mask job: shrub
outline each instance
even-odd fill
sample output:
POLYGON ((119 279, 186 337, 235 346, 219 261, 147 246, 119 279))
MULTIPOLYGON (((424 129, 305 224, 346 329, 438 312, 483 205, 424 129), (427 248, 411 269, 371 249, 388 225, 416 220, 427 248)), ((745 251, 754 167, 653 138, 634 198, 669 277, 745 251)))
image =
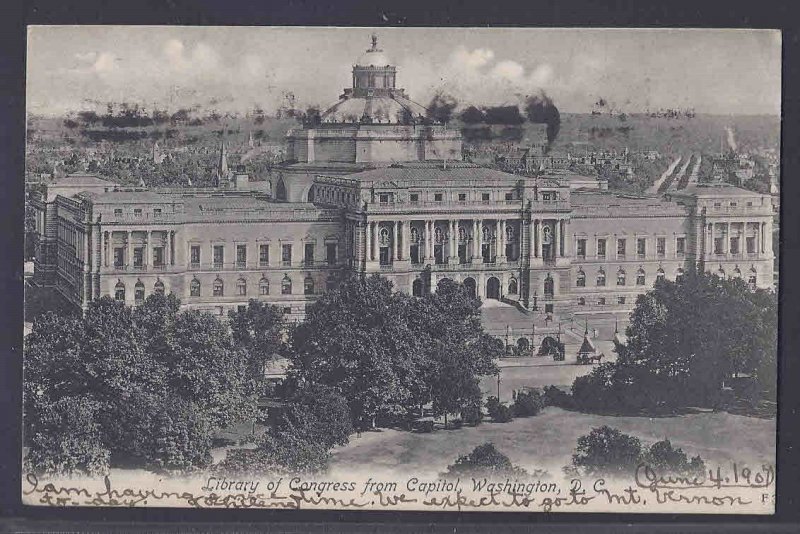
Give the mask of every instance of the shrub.
POLYGON ((554 406, 566 409, 574 409, 574 398, 568 393, 555 386, 551 385, 544 388, 543 399, 544 406, 554 406))
POLYGON ((500 402, 497 397, 490 396, 487 400, 486 404, 488 413, 494 422, 501 423, 510 422, 513 418, 513 412, 508 406, 500 402))
POLYGON ((289 431, 298 435, 307 440, 319 443, 328 449, 338 445, 346 445, 349 441, 349 435, 354 432, 349 408, 346 399, 332 388, 322 385, 308 385, 298 390, 288 400, 288 406, 277 419, 275 429, 279 431, 289 431))
POLYGON ((582 468, 588 474, 631 474, 640 460, 642 449, 639 439, 622 433, 617 429, 606 426, 593 429, 590 434, 578 437, 576 452, 573 456, 572 462, 575 467, 582 468))
POLYGON ((514 416, 523 417, 535 416, 541 411, 544 406, 544 402, 541 394, 537 391, 523 391, 515 394, 515 401, 513 407, 513 412, 514 416))
POLYGON ((84 397, 66 397, 54 403, 40 402, 37 407, 38 425, 31 435, 25 437, 29 447, 25 460, 25 468, 36 473, 55 475, 81 473, 93 476, 108 473, 110 452, 103 444, 99 425, 96 420, 98 404, 84 397))
POLYGON ((424 420, 422 421, 418 421, 414 423, 413 427, 414 431, 422 433, 430 433, 434 431, 434 420, 424 420))
POLYGON ((476 426, 482 423, 483 414, 480 405, 472 405, 463 409, 461 413, 461 417, 465 424, 476 426))
POLYGON ((452 428, 453 428, 457 429, 462 427, 463 425, 463 420, 461 419, 454 419, 450 424, 452 428))
POLYGON ((490 441, 482 445, 478 446, 469 454, 460 456, 453 464, 448 466, 447 472, 443 475, 449 477, 474 474, 481 475, 495 475, 493 474, 516 476, 522 476, 527 475, 525 471, 517 466, 513 465, 508 457, 496 449, 490 441))
POLYGON ((701 476, 705 470, 705 464, 700 456, 696 456, 689 460, 684 452, 679 448, 675 449, 669 440, 663 440, 653 444, 642 456, 641 462, 645 463, 657 471, 674 475, 695 476, 701 476))

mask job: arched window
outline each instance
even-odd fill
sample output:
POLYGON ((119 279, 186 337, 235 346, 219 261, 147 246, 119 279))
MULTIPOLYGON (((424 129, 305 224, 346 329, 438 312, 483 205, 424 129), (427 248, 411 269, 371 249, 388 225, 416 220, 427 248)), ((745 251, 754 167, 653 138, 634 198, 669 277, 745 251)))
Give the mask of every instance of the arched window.
POLYGON ((732 276, 737 278, 741 278, 742 276, 741 270, 736 266, 732 274, 732 276))
POLYGON ((384 227, 383 226, 380 230, 379 234, 380 246, 389 246, 390 242, 389 236, 389 232, 388 228, 384 227))
POLYGON ((482 231, 482 241, 485 242, 490 242, 491 240, 491 233, 490 229, 486 226, 483 226, 482 231))
POLYGON ((511 294, 516 295, 518 291, 518 284, 516 279, 515 278, 511 278, 508 285, 508 293, 511 294))
POLYGON ((218 278, 214 280, 213 285, 213 296, 218 297, 224 296, 224 286, 223 281, 219 278, 218 278))
POLYGON ((664 280, 665 278, 665 273, 663 269, 661 268, 659 268, 657 272, 656 278, 657 282, 659 280, 664 280))
POLYGON ((620 286, 624 286, 626 283, 626 277, 625 272, 624 270, 620 268, 617 273, 617 285, 620 286))
POLYGON ((443 239, 443 233, 441 228, 437 227, 436 227, 434 231, 434 238, 436 243, 442 243, 443 239))
POLYGON ((288 295, 292 293, 292 282, 288 275, 285 275, 281 282, 281 293, 284 295, 288 295))
POLYGON ((275 190, 275 196, 276 200, 287 200, 287 192, 285 184, 282 177, 279 177, 275 190))
POLYGON ((309 275, 304 280, 304 294, 306 295, 310 295, 314 294, 314 282, 313 278, 309 275))
POLYGON ((139 279, 135 285, 135 291, 134 296, 135 304, 143 304, 145 297, 145 288, 143 283, 139 279))
POLYGON ((755 268, 753 267, 750 271, 748 275, 748 285, 751 289, 755 290, 757 286, 757 272, 755 268))
POLYGON ((245 296, 247 293, 247 283, 245 279, 240 277, 237 281, 237 294, 240 296, 245 296))
POLYGON ((684 278, 684 273, 685 275, 684 269, 681 268, 677 268, 675 280, 677 282, 682 282, 684 278))
POLYGON ((327 278, 326 281, 326 291, 331 291, 335 289, 337 284, 336 277, 333 273, 330 273, 327 278))
POLYGON ((636 284, 638 286, 644 286, 646 283, 646 276, 645 271, 641 268, 637 271, 636 284))
POLYGON ((200 282, 197 278, 193 278, 190 284, 190 297, 199 297, 201 294, 201 286, 200 282))
POLYGON ((461 226, 459 226, 458 235, 459 241, 463 241, 462 242, 467 240, 466 230, 461 226))
POLYGON ((315 185, 312 185, 309 190, 307 196, 307 201, 310 202, 314 202, 315 198, 315 185))
POLYGON ((420 239, 419 238, 419 232, 417 228, 412 226, 411 231, 411 242, 414 243, 418 243, 420 239))
POLYGON ((513 227, 511 226, 507 226, 506 229, 506 236, 508 241, 513 241, 515 237, 515 232, 513 227))
POLYGON ((115 285, 115 300, 124 302, 125 300, 125 286, 121 281, 117 281, 119 282, 115 285))
POLYGON ((601 268, 598 272, 596 281, 596 285, 599 286, 605 286, 606 284, 606 275, 603 269, 601 268))
POLYGON ((586 276, 583 270, 581 269, 577 272, 576 279, 576 286, 579 287, 585 287, 586 283, 586 276))
POLYGON ((154 285, 154 293, 162 294, 162 296, 165 292, 165 288, 164 284, 161 280, 157 280, 155 284, 154 285))
POLYGON ((578 297, 577 302, 578 305, 583 306, 585 305, 585 298, 583 297, 578 297))
POLYGON ((262 277, 259 282, 259 291, 260 295, 269 295, 269 282, 267 278, 263 277, 262 277))

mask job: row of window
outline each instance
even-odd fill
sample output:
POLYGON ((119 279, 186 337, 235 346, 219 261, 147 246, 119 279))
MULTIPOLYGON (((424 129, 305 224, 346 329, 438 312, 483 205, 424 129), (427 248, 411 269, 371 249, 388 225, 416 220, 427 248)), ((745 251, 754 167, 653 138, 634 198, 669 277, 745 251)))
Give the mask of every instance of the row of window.
MULTIPOLYGON (((144 218, 143 208, 134 208, 133 211, 134 218, 144 218)), ((158 219, 162 218, 163 212, 161 208, 153 208, 153 218, 158 219)), ((114 208, 114 218, 122 218, 123 214, 123 208, 114 208)))
MULTIPOLYGON (((212 284, 212 297, 225 297, 225 285, 222 279, 216 278, 212 284)), ((134 299, 138 304, 145 300, 145 285, 138 280, 134 286, 134 299)), ((202 297, 202 283, 194 277, 190 283, 190 297, 202 297)), ((248 296, 248 284, 246 278, 239 278, 236 283, 236 296, 248 296)), ((293 291, 292 279, 287 275, 281 280, 281 295, 291 295, 293 291)), ((270 295, 270 282, 263 276, 258 282, 258 294, 262 296, 270 295)), ((125 301, 126 287, 122 281, 118 281, 115 287, 115 300, 125 301)), ((308 276, 304 280, 303 288, 305 295, 313 295, 315 291, 314 279, 308 276)), ((164 284, 159 279, 154 285, 153 292, 164 294, 164 284)), ((326 282, 326 289, 331 290, 335 285, 335 279, 332 275, 326 282)))
MULTIPOLYGON (((757 252, 756 243, 756 236, 747 236, 745 239, 746 252, 749 254, 754 254, 757 252)), ((714 237, 714 254, 724 254, 726 253, 724 249, 726 239, 723 237, 714 237)), ((740 237, 730 237, 729 242, 729 248, 728 253, 733 254, 740 254, 740 237)))
MULTIPOLYGON (((225 245, 212 245, 212 258, 214 266, 220 268, 225 264, 225 245)), ((270 266, 270 244, 259 244, 258 249, 258 263, 260 267, 270 266)), ((236 267, 246 267, 248 262, 248 252, 246 244, 236 244, 236 267)), ((293 256, 293 244, 281 244, 281 261, 283 265, 291 265, 293 256)), ((202 263, 201 245, 191 245, 190 250, 190 265, 197 267, 202 263)), ((313 264, 315 259, 315 243, 304 243, 303 260, 305 264, 313 264)), ((336 264, 337 260, 337 243, 326 243, 326 262, 331 265, 336 264)))
MULTIPOLYGON (((378 198, 380 204, 386 204, 394 202, 394 193, 379 193, 378 198)), ((504 193, 504 200, 508 201, 517 200, 519 199, 519 195, 513 191, 504 193)), ((420 202, 420 198, 421 193, 417 192, 411 192, 409 195, 409 200, 412 204, 420 202)), ((441 192, 436 192, 433 196, 434 202, 445 202, 445 193, 441 192)), ((489 202, 493 199, 491 193, 487 192, 483 192, 480 197, 480 201, 485 202, 489 202)), ((457 193, 457 197, 458 202, 464 202, 468 201, 468 193, 457 193)))
MULTIPOLYGON (((646 274, 642 267, 636 271, 635 285, 644 287, 647 283, 646 274)), ((596 279, 596 286, 601 287, 606 286, 606 274, 604 268, 599 268, 596 279)), ((586 274, 581 268, 576 275, 576 287, 586 287, 586 274)), ((624 269, 620 268, 617 272, 617 279, 616 284, 619 286, 625 286, 627 282, 626 273, 624 269)), ((666 276, 663 269, 659 268, 656 274, 656 279, 662 279, 666 276)), ((676 275, 676 280, 681 279, 684 274, 683 268, 679 268, 676 275)))
MULTIPOLYGON (((606 297, 598 297, 596 303, 597 305, 602 306, 606 305, 607 301, 606 297)), ((625 296, 618 296, 616 300, 617 304, 622 305, 626 304, 627 300, 625 296)), ((586 306, 586 297, 577 297, 577 304, 580 306, 586 306)))
MULTIPOLYGON (((647 238, 636 238, 636 255, 642 259, 647 256, 647 238)), ((585 258, 587 255, 587 238, 576 238, 576 255, 580 258, 585 258)), ((596 242, 596 256, 603 259, 607 254, 607 238, 598 238, 596 242)), ((627 254, 627 238, 618 238, 616 241, 616 253, 618 258, 624 258, 627 254)), ((685 255, 686 249, 686 237, 676 237, 675 244, 675 254, 679 257, 685 255)), ((656 237, 656 255, 663 258, 666 254, 666 237, 656 237)))

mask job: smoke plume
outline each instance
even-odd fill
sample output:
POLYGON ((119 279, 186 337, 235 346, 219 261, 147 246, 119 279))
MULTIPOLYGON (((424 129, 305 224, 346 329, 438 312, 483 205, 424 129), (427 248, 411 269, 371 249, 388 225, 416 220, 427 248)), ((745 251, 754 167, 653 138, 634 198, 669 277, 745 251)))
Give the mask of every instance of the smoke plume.
POLYGON ((548 150, 554 143, 558 135, 560 128, 560 114, 557 108, 549 97, 543 91, 540 94, 531 96, 526 99, 525 111, 530 122, 534 123, 547 124, 547 132, 548 150))

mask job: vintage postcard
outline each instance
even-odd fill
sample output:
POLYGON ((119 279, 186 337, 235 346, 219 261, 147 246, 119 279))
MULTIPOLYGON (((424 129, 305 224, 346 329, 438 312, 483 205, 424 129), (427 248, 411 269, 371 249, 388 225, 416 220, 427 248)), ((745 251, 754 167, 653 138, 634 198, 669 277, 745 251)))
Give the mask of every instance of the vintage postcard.
POLYGON ((378 510, 773 514, 775 505, 778 250, 780 189, 781 33, 773 30, 67 26, 33 26, 28 29, 25 201, 25 294, 23 502, 43 506, 378 510))

